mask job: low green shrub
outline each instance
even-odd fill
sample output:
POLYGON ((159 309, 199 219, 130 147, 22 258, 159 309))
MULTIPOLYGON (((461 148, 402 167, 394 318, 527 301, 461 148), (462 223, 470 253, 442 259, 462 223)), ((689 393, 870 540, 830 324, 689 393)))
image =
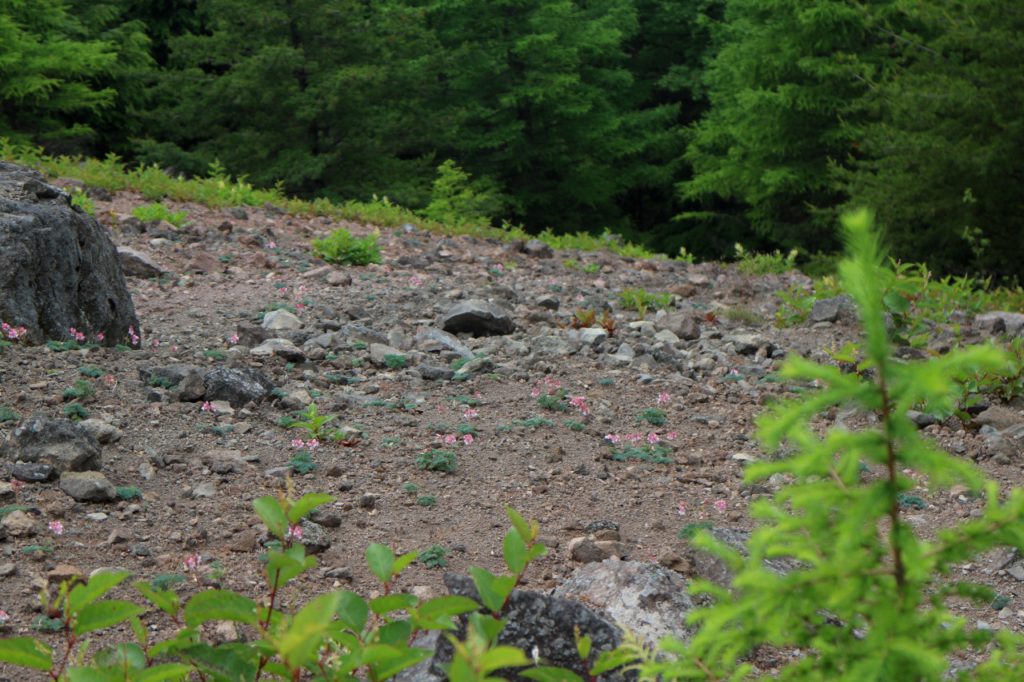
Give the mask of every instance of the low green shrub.
POLYGON ((352 265, 357 266, 382 262, 376 234, 360 238, 353 236, 345 227, 339 227, 327 237, 317 239, 312 242, 313 252, 315 256, 329 263, 339 265, 352 265))

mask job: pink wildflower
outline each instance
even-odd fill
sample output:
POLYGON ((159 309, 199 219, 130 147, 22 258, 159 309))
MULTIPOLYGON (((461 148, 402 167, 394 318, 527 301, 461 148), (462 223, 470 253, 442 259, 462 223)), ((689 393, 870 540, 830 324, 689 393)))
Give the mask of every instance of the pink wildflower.
POLYGON ((295 525, 291 525, 287 533, 287 539, 294 541, 301 541, 303 537, 303 531, 301 526, 295 525))
POLYGON ((685 516, 686 512, 686 507, 685 502, 680 502, 678 506, 678 512, 680 516, 685 516))
POLYGON ((618 444, 621 440, 621 436, 617 434, 607 434, 604 438, 614 444, 618 444))
POLYGON ((531 390, 531 397, 538 397, 540 393, 540 392, 539 388, 535 388, 531 390))
POLYGON ((229 342, 233 345, 238 343, 239 341, 239 337, 237 333, 235 333, 230 337, 229 342))
POLYGON ((13 489, 16 493, 23 488, 24 484, 20 481, 16 479, 12 479, 10 483, 13 489))
POLYGON ((660 405, 668 404, 671 399, 670 394, 663 392, 658 395, 657 399, 657 403, 660 405))
POLYGON ((158 348, 160 344, 160 343, 159 339, 153 339, 153 346, 154 348, 158 348))
POLYGON ((184 565, 185 570, 195 570, 201 562, 201 556, 197 553, 185 558, 184 565))
POLYGON ((106 385, 111 388, 115 387, 117 382, 116 378, 112 375, 108 375, 103 379, 106 385))
POLYGON ((274 249, 277 247, 275 242, 272 241, 267 243, 266 247, 269 249, 274 249))
POLYGON ((578 396, 570 399, 570 405, 574 407, 578 410, 584 415, 589 414, 589 409, 585 402, 585 396, 578 396))
POLYGON ((104 334, 99 332, 96 336, 97 342, 103 343, 102 342, 104 339, 104 334))
POLYGON ((467 434, 465 435, 464 435, 463 439, 466 445, 471 445, 474 439, 472 434, 467 434))
POLYGON ((8 623, 11 619, 9 615, 4 611, 0 609, 0 625, 8 623))
POLYGON ((474 418, 478 416, 477 410, 472 408, 468 408, 464 413, 464 417, 468 419, 474 418))
POLYGON ((208 401, 205 401, 201 408, 201 411, 206 412, 212 412, 210 413, 216 412, 216 406, 212 404, 208 401))
POLYGON ((725 499, 716 500, 713 505, 719 513, 724 513, 727 507, 727 503, 725 499))
POLYGON ((303 441, 300 439, 291 439, 291 444, 293 448, 301 448, 303 445, 303 441))
POLYGON ((659 437, 655 432, 650 432, 647 437, 648 442, 653 445, 661 441, 659 437))
POLYGON ((418 287, 423 284, 423 280, 415 276, 411 276, 409 280, 410 286, 414 287, 418 287))
POLYGON ((739 375, 739 371, 735 369, 731 369, 729 372, 729 374, 735 376, 739 375))
POLYGON ((457 441, 457 437, 453 434, 449 434, 444 437, 444 442, 448 445, 454 445, 457 441))
POLYGON ((320 445, 318 440, 314 438, 306 441, 306 447, 312 451, 317 449, 320 445))
POLYGON ((63 527, 61 521, 53 521, 48 524, 50 529, 55 535, 60 536, 63 534, 63 527))

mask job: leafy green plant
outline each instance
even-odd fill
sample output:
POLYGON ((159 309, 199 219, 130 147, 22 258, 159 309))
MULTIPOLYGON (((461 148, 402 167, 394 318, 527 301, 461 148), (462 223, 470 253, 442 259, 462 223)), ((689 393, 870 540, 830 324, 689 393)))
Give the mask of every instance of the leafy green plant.
POLYGON ((345 227, 339 227, 326 237, 314 240, 312 244, 314 256, 334 265, 352 265, 357 266, 382 262, 376 234, 372 234, 362 238, 355 237, 345 227))
POLYGON ((793 248, 785 257, 779 250, 769 253, 757 253, 746 251, 742 245, 738 243, 735 245, 736 261, 736 268, 742 273, 747 275, 760 276, 770 274, 780 274, 794 269, 798 250, 793 248))
POLYGON ((406 367, 407 363, 407 358, 403 355, 390 354, 384 356, 385 365, 390 369, 402 369, 406 367))
POLYGON ((451 362, 451 368, 456 371, 460 370, 463 366, 472 360, 474 358, 458 358, 451 362))
POLYGON ((571 420, 567 420, 563 422, 570 430, 575 431, 582 431, 586 429, 586 425, 580 422, 575 421, 571 420))
POLYGON ((539 396, 536 403, 542 408, 554 411, 565 411, 569 409, 567 405, 563 402, 564 397, 568 395, 568 391, 564 389, 560 389, 555 392, 539 396))
POLYGON ((666 421, 666 412, 660 409, 648 408, 637 413, 636 418, 637 423, 641 423, 645 421, 652 425, 657 426, 663 425, 666 421))
POLYGON ((625 307, 636 311, 640 319, 643 320, 650 305, 655 301, 655 297, 642 288, 626 288, 618 294, 619 297, 625 307))
POLYGON ((764 323, 763 318, 755 311, 748 306, 743 305, 727 308, 724 313, 726 319, 746 325, 751 326, 758 326, 764 323))
POLYGON ((224 361, 227 357, 227 352, 223 350, 219 349, 210 349, 202 351, 202 354, 206 357, 211 359, 215 361, 224 361))
POLYGON ((94 395, 94 390, 88 381, 79 379, 74 382, 73 386, 67 389, 62 393, 65 400, 78 399, 94 395))
POLYGON ((81 421, 89 418, 89 412, 79 403, 71 403, 63 407, 62 413, 65 417, 74 421, 81 421))
POLYGON ((424 495, 417 498, 416 503, 417 505, 425 507, 432 507, 436 505, 436 496, 432 495, 424 495))
POLYGON ((0 424, 13 423, 20 420, 20 416, 12 407, 2 407, 0 410, 0 424))
POLYGON ((133 499, 140 498, 142 497, 142 491, 136 487, 117 487, 116 489, 117 497, 122 500, 129 501, 133 499))
POLYGON ((364 350, 368 347, 366 343, 362 341, 357 340, 352 342, 352 347, 356 350, 364 350))
POLYGON ((94 364, 81 365, 77 370, 80 375, 86 376, 92 378, 97 378, 102 376, 102 370, 94 364))
POLYGON ((714 526, 711 522, 699 522, 697 523, 688 523, 680 530, 677 536, 680 539, 685 539, 689 540, 694 538, 699 532, 710 529, 714 526))
POLYGON ((159 574, 150 580, 148 584, 151 590, 155 592, 163 592, 178 584, 185 582, 187 576, 179 574, 159 574))
POLYGON ((296 414, 304 421, 293 421, 287 428, 302 428, 306 430, 309 439, 322 439, 325 434, 327 425, 336 418, 334 415, 318 415, 317 411, 317 407, 315 403, 310 403, 308 407, 303 411, 296 414))
POLYGON ((176 385, 173 382, 169 377, 157 376, 151 376, 149 380, 149 385, 153 387, 157 387, 165 389, 170 389, 176 385))
POLYGON ((411 482, 407 482, 403 484, 402 489, 408 492, 415 492, 420 491, 421 487, 411 482))
POLYGON ((178 211, 172 211, 161 203, 154 203, 135 207, 132 212, 135 217, 144 222, 155 220, 163 220, 178 228, 182 227, 188 215, 187 211, 182 210, 178 211))
POLYGON ((522 426, 528 428, 538 428, 542 426, 554 426, 554 422, 540 417, 536 417, 525 420, 512 420, 514 425, 522 426))
POLYGON ((609 386, 614 385, 615 381, 614 379, 610 378, 604 378, 600 380, 599 381, 599 385, 605 386, 609 386))
POLYGON ((953 597, 965 597, 987 605, 995 595, 987 587, 940 580, 954 565, 998 545, 1024 545, 1024 490, 1002 491, 967 462, 936 448, 905 414, 918 403, 952 406, 958 393, 952 377, 959 372, 992 371, 1006 362, 1005 354, 992 347, 977 347, 914 363, 894 361, 885 322, 884 277, 880 273, 882 258, 869 212, 863 211, 843 217, 849 256, 838 265, 844 287, 857 304, 864 336, 863 352, 873 371, 869 374, 842 373, 839 368, 792 356, 780 373, 791 381, 818 381, 822 388, 776 406, 759 418, 759 437, 766 452, 774 452, 784 440, 791 456, 776 461, 751 463, 745 479, 752 483, 776 474, 791 474, 796 482, 750 507, 753 515, 765 521, 750 537, 747 558, 700 533, 692 543, 721 557, 735 574, 733 591, 703 582, 694 591, 713 595, 716 604, 693 615, 699 629, 687 644, 677 641, 663 645, 663 658, 650 657, 643 663, 641 677, 671 680, 698 679, 742 680, 753 672, 746 655, 761 646, 801 650, 801 656, 785 661, 773 675, 790 680, 944 680, 948 654, 969 648, 981 652, 989 641, 998 640, 991 658, 971 672, 974 679, 1009 680, 1024 648, 1021 634, 968 628, 965 619, 953 616, 946 603, 953 597), (980 517, 938 532, 931 540, 919 538, 899 499, 918 484, 904 470, 911 469, 939 487, 963 480, 972 490, 984 489, 987 505, 980 517), (825 407, 847 404, 874 413, 877 425, 853 431, 835 428, 821 435, 810 423, 825 407), (774 572, 762 562, 767 557, 799 560, 788 572, 774 572), (864 461, 883 470, 879 477, 861 477, 864 461))
POLYGON ((15 511, 27 511, 29 508, 18 505, 10 505, 6 506, 0 507, 0 521, 7 515, 15 511))
POLYGON ((92 200, 85 191, 80 188, 76 187, 71 189, 71 202, 72 206, 78 206, 87 214, 95 217, 95 206, 92 200))
POLYGON ((625 461, 631 459, 638 459, 648 462, 658 464, 673 464, 675 460, 667 456, 672 453, 672 449, 659 445, 643 445, 641 446, 630 446, 623 449, 615 448, 611 448, 612 459, 615 461, 625 461))
POLYGON ((295 453, 287 462, 288 465, 292 466, 295 471, 301 475, 307 474, 318 467, 317 463, 313 462, 311 452, 305 448, 295 453))
POLYGON ((457 467, 457 455, 452 451, 432 449, 418 455, 415 461, 418 468, 433 471, 438 471, 449 474, 454 473, 457 467))
POLYGON ((420 552, 418 559, 426 568, 443 568, 447 567, 447 560, 445 557, 449 550, 436 544, 420 552))
POLYGON ((475 425, 470 423, 457 424, 455 431, 460 435, 472 435, 476 436, 480 434, 478 434, 477 429, 475 425))

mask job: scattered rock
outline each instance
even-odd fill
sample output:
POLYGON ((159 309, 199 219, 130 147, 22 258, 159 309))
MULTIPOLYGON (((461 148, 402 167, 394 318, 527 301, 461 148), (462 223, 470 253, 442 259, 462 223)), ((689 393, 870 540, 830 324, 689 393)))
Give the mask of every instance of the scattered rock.
POLYGON ((97 441, 90 431, 78 423, 67 419, 51 419, 43 417, 33 417, 24 420, 13 430, 0 450, 0 456, 16 462, 41 463, 51 465, 58 473, 99 469, 101 462, 101 450, 97 441))
POLYGON ((116 489, 102 473, 95 471, 75 472, 69 471, 61 474, 59 485, 60 489, 77 502, 104 502, 116 500, 117 495, 116 489))
POLYGON ((284 308, 267 313, 264 317, 262 324, 263 328, 269 330, 297 330, 302 328, 303 324, 300 318, 284 308))
POLYGON ((201 252, 184 266, 184 272, 211 273, 215 272, 224 273, 227 269, 227 264, 223 262, 211 254, 205 252, 201 252))
POLYGON ((551 247, 542 241, 537 239, 532 239, 527 241, 523 249, 528 256, 535 258, 544 258, 546 259, 554 257, 554 252, 551 247))
POLYGON ((439 325, 443 330, 451 333, 466 332, 471 333, 475 336, 500 335, 510 334, 514 331, 516 326, 508 310, 487 301, 476 299, 472 299, 460 303, 449 310, 441 319, 439 325))
POLYGON ((305 354, 298 348, 290 340, 281 338, 273 338, 265 341, 253 348, 250 352, 252 356, 261 357, 278 356, 283 358, 289 362, 304 362, 306 358, 305 354))
POLYGON ((85 582, 84 574, 78 567, 67 564, 58 564, 54 569, 47 572, 47 582, 51 585, 59 585, 66 582, 70 583, 85 582))
POLYGON ((819 299, 814 302, 812 309, 808 315, 808 322, 812 323, 825 322, 836 322, 843 312, 854 310, 853 300, 848 295, 839 295, 832 298, 823 299, 819 299))
POLYGON ((0 522, 0 526, 12 537, 29 537, 37 534, 37 525, 29 516, 22 511, 17 510, 6 514, 0 522))
POLYGON ((688 593, 689 584, 676 573, 649 562, 606 561, 601 563, 592 563, 578 569, 554 593, 555 597, 580 601, 598 608, 602 615, 637 635, 650 647, 656 644, 663 638, 670 635, 686 640, 693 632, 685 620, 696 607, 688 593))
POLYGON ((272 381, 260 371, 255 369, 239 369, 217 368, 207 373, 204 380, 206 389, 205 398, 210 401, 227 401, 232 408, 240 408, 250 402, 260 404, 268 397, 275 387, 272 381))
MULTIPOLYGON (((498 644, 516 647, 528 653, 534 651, 549 665, 568 669, 585 679, 589 679, 577 652, 574 633, 577 627, 581 636, 588 636, 592 640, 591 665, 602 652, 614 649, 621 641, 621 630, 576 601, 516 590, 512 594, 503 616, 508 622, 498 637, 498 644)), ((471 579, 447 573, 443 578, 450 594, 479 600, 479 596, 471 579)), ((433 674, 442 674, 443 666, 452 660, 453 648, 448 638, 439 637, 432 665, 433 674)), ((620 668, 600 675, 597 679, 601 682, 622 682, 635 679, 635 673, 624 673, 620 668)), ((502 670, 493 674, 513 682, 527 682, 528 678, 515 674, 515 670, 502 670)), ((460 616, 457 630, 451 633, 460 639, 465 639, 466 616, 460 616)))
POLYGON ((123 436, 123 432, 118 428, 99 419, 88 419, 80 422, 80 425, 91 433, 99 444, 109 444, 119 441, 123 436))
POLYGON ((134 249, 126 247, 117 247, 117 254, 122 268, 125 275, 145 279, 155 277, 159 277, 165 270, 153 258, 134 249))
POLYGON ((326 275, 325 282, 332 286, 350 286, 352 283, 352 279, 350 275, 341 271, 335 270, 326 275))

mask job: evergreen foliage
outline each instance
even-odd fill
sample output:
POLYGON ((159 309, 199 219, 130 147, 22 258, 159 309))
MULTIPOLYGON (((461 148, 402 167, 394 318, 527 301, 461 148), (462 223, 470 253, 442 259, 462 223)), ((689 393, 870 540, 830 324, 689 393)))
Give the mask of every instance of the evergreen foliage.
POLYGON ((779 671, 779 679, 807 681, 945 680, 950 653, 996 641, 990 660, 967 675, 975 680, 1009 680, 1024 648, 1024 637, 1016 633, 970 629, 947 608, 950 598, 965 597, 987 604, 994 596, 989 588, 956 581, 949 575, 955 564, 996 546, 1024 547, 1024 490, 1002 491, 963 460, 938 449, 921 436, 905 412, 921 403, 952 408, 959 392, 952 377, 960 373, 996 369, 1006 361, 1004 353, 990 346, 974 347, 913 364, 894 360, 884 319, 879 238, 867 211, 844 217, 849 255, 839 266, 844 286, 857 303, 865 338, 863 367, 872 372, 843 374, 837 367, 819 365, 799 357, 789 360, 781 374, 787 379, 819 381, 823 388, 796 401, 778 405, 759 419, 759 438, 769 452, 784 442, 794 453, 788 460, 752 465, 746 479, 752 483, 778 473, 792 474, 797 482, 750 509, 765 522, 751 537, 746 558, 702 532, 693 542, 720 555, 736 573, 732 590, 701 582, 694 590, 712 595, 716 604, 694 615, 700 628, 689 643, 668 642, 662 648, 672 656, 651 657, 644 665, 643 675, 666 680, 741 680, 755 673, 746 657, 762 645, 800 651, 779 671), (907 471, 926 477, 932 487, 963 481, 988 499, 982 517, 939 532, 934 542, 918 538, 906 514, 915 512, 909 492, 916 485, 907 471), (854 406, 878 416, 877 426, 855 431, 834 429, 820 436, 809 423, 820 411, 836 404, 854 406), (772 570, 764 560, 790 558, 789 571, 772 570))

